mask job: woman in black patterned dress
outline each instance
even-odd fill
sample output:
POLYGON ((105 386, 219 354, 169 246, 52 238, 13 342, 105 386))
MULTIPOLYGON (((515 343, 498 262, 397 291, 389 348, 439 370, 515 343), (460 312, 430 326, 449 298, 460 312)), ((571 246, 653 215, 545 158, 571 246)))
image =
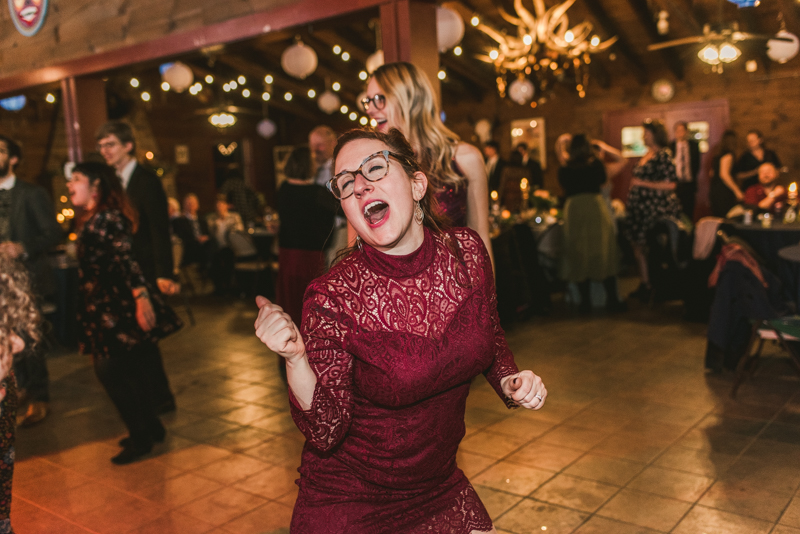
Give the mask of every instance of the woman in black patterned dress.
POLYGON ((671 217, 680 217, 681 207, 675 192, 677 177, 672 154, 667 147, 669 140, 662 122, 649 120, 644 123, 644 142, 649 150, 639 161, 634 169, 628 196, 624 235, 631 242, 640 272, 641 283, 639 287, 632 295, 643 301, 649 301, 652 290, 649 278, 646 251, 646 235, 660 219, 671 217))
POLYGON ((150 383, 142 366, 141 343, 161 338, 180 328, 181 322, 173 312, 148 285, 139 266, 131 256, 131 237, 136 224, 136 214, 128 202, 118 178, 111 167, 100 163, 88 162, 76 165, 68 186, 72 202, 82 213, 78 220, 79 234, 79 284, 81 301, 78 307, 79 345, 83 354, 91 354, 96 374, 118 411, 130 434, 119 443, 124 449, 110 461, 117 464, 128 464, 151 452, 154 442, 164 441, 165 431, 151 402, 150 383))

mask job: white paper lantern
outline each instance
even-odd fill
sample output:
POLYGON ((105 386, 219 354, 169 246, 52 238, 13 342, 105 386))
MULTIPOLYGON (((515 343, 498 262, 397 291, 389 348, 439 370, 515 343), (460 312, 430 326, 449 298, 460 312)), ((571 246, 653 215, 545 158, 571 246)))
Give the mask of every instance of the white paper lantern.
POLYGON ((320 109, 327 114, 331 114, 335 111, 339 109, 341 102, 339 96, 329 90, 326 90, 319 96, 317 101, 320 109))
POLYGON ((485 143, 491 140, 492 128, 492 123, 487 119, 480 119, 475 125, 474 129, 475 133, 478 137, 481 143, 485 143))
POLYGON ((194 80, 193 72, 189 66, 181 62, 175 62, 166 69, 165 69, 161 79, 169 84, 169 88, 180 94, 187 89, 193 84, 194 80))
POLYGON ((773 61, 780 63, 784 63, 795 57, 800 49, 800 42, 797 36, 785 30, 780 30, 775 37, 779 37, 791 39, 791 42, 770 39, 767 44, 768 47, 767 54, 773 61))
POLYGON ((297 43, 287 48, 283 53, 281 57, 281 66, 286 73, 298 79, 304 79, 315 71, 318 63, 318 59, 314 50, 301 42, 297 43))
POLYGON ((383 50, 379 50, 369 56, 366 61, 366 69, 369 74, 371 74, 378 68, 383 65, 385 61, 384 56, 383 50))
POLYGON ((262 119, 257 125, 257 131, 259 135, 266 139, 268 139, 275 135, 277 128, 276 124, 272 120, 268 119, 262 119))
POLYGON ((508 95, 511 100, 521 105, 523 105, 531 101, 533 98, 535 90, 534 86, 530 80, 524 78, 515 80, 508 86, 508 95))
POLYGON ((464 22, 460 15, 452 9, 439 6, 436 11, 437 31, 437 42, 439 50, 443 52, 455 46, 460 43, 464 35, 465 27, 464 22))

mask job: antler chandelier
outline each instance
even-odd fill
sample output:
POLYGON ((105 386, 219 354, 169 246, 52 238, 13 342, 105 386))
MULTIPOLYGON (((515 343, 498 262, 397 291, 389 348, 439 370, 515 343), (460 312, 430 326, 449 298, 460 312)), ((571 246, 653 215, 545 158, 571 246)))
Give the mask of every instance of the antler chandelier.
POLYGON ((567 0, 546 10, 544 0, 532 0, 534 13, 524 7, 521 0, 514 0, 515 17, 498 8, 503 19, 517 27, 517 36, 507 35, 484 24, 475 16, 472 20, 472 25, 496 42, 498 46, 486 55, 477 56, 482 60, 493 65, 498 74, 497 85, 500 96, 505 97, 509 75, 517 77, 508 86, 509 97, 522 105, 533 98, 536 86, 542 92, 556 82, 565 82, 569 74, 574 75, 575 87, 581 97, 585 96, 585 91, 589 77, 587 65, 591 62, 591 54, 606 50, 618 40, 616 36, 601 42, 600 37, 594 34, 591 22, 585 21, 570 28, 566 12, 576 0, 567 0))

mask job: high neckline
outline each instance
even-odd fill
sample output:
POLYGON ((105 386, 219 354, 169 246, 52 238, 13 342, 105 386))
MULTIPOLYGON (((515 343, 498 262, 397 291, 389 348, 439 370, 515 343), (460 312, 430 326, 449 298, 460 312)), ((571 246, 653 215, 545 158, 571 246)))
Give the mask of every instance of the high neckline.
POLYGON ((424 236, 422 244, 418 249, 407 255, 392 255, 381 252, 366 244, 362 245, 362 258, 369 268, 381 275, 401 278, 415 276, 430 265, 433 259, 435 250, 435 239, 429 228, 424 228, 424 236))

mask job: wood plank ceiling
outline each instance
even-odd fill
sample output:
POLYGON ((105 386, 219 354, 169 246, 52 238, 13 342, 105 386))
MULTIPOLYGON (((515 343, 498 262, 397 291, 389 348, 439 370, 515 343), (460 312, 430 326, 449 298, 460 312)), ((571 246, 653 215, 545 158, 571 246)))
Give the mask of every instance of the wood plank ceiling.
MULTIPOLYGON (((251 109, 253 114, 262 113, 262 91, 270 91, 269 108, 292 115, 322 121, 327 117, 307 95, 309 89, 315 89, 317 96, 334 82, 341 83, 340 98, 351 110, 357 108, 356 99, 363 90, 364 82, 358 78, 368 56, 376 50, 377 9, 358 14, 324 21, 290 31, 273 32, 252 40, 215 47, 178 58, 192 67, 198 80, 211 73, 217 82, 196 96, 182 95, 187 114, 196 113, 198 109, 227 105, 251 109), (284 73, 280 65, 280 55, 298 37, 317 52, 319 63, 317 70, 305 80, 297 80, 284 73), (246 76, 251 95, 248 99, 241 95, 242 88, 226 94, 220 90, 224 81, 236 79, 240 75, 246 76), (351 54, 348 62, 333 51, 334 44, 351 54), (268 73, 275 79, 271 85, 262 82, 268 73), (288 90, 295 96, 290 102, 282 97, 288 90)), ((789 31, 800 34, 798 3, 794 0, 763 0, 757 8, 740 9, 726 0, 577 0, 568 12, 571 25, 588 19, 603 40, 616 35, 619 41, 592 65, 595 83, 606 86, 624 71, 632 74, 641 85, 666 71, 675 79, 684 79, 689 65, 699 62, 696 55, 700 45, 688 45, 649 53, 646 46, 657 42, 701 34, 705 23, 715 27, 737 21, 742 30, 756 33, 773 34, 780 30, 780 13, 789 31), (669 12, 669 33, 663 37, 656 30, 657 13, 662 10, 669 12)), ((491 67, 475 58, 476 54, 484 54, 494 42, 467 24, 465 37, 462 42, 463 54, 458 56, 449 51, 441 55, 441 63, 448 76, 442 84, 442 98, 479 101, 495 90, 495 75, 491 67)), ((460 0, 448 3, 467 18, 474 13, 486 23, 501 31, 516 33, 516 29, 500 16, 498 8, 513 14, 513 0, 460 0)), ((159 82, 157 64, 142 64, 123 68, 108 74, 113 100, 124 107, 125 100, 137 96, 126 83, 132 76, 150 80, 149 86, 157 89, 159 82)), ((748 58, 761 59, 760 66, 770 69, 770 61, 766 59, 764 42, 746 42, 741 47, 748 58)), ((525 6, 532 10, 531 0, 523 0, 525 6)), ((545 0, 548 7, 554 5, 553 0, 545 0)))

